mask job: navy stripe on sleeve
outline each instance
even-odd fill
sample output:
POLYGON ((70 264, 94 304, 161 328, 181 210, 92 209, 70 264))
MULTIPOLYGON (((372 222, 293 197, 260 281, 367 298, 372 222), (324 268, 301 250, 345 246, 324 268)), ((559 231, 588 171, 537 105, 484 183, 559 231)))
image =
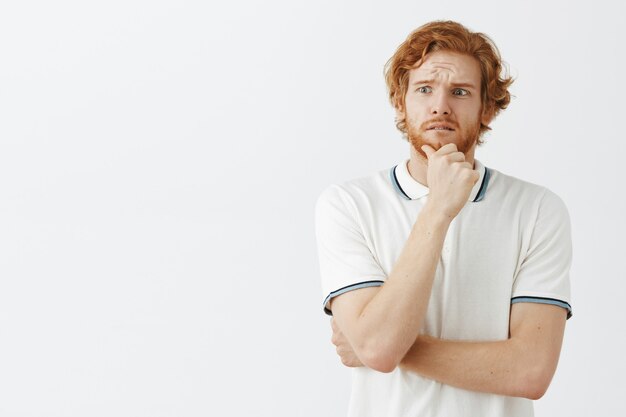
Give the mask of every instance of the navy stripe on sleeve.
POLYGON ((511 298, 511 304, 522 302, 529 302, 536 303, 549 304, 559 306, 565 308, 567 311, 567 320, 572 316, 572 308, 570 304, 564 301, 557 299, 545 297, 525 296, 519 296, 511 298))
POLYGON ((349 285, 332 292, 324 299, 323 306, 324 312, 328 315, 332 316, 332 311, 326 308, 328 301, 332 298, 350 291, 363 288, 372 287, 382 286, 384 283, 384 281, 378 280, 369 280, 371 281, 366 281, 349 285))

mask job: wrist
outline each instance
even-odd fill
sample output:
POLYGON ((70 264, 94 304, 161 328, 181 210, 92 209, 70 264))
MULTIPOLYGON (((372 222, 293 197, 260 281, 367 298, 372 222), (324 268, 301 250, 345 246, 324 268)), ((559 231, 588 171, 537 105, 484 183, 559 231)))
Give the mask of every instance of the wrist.
POLYGON ((428 199, 420 214, 422 214, 428 218, 432 222, 437 225, 447 227, 451 223, 455 216, 450 216, 439 206, 432 200, 428 199))
POLYGON ((419 334, 414 343, 406 354, 401 361, 399 365, 403 367, 415 369, 419 366, 420 357, 424 355, 427 350, 436 340, 435 338, 423 334, 419 334))

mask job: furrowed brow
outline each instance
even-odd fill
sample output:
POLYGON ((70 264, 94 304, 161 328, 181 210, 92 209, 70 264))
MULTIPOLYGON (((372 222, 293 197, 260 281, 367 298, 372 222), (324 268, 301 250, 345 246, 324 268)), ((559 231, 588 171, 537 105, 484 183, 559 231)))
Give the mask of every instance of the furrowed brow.
MULTIPOLYGON (((463 82, 459 82, 461 83, 451 83, 451 86, 457 88, 455 87, 460 87, 472 89, 477 90, 477 88, 474 84, 463 82)), ((412 85, 416 85, 431 84, 435 83, 435 80, 431 79, 427 79, 429 80, 419 80, 412 83, 412 85)))
POLYGON ((461 87, 473 89, 478 89, 473 84, 469 83, 452 83, 451 85, 454 87, 461 87))

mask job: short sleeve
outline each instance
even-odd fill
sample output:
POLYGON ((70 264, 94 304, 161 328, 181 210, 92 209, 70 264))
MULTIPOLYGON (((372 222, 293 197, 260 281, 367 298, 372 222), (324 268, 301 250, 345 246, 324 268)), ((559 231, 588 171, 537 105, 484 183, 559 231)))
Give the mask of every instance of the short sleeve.
POLYGON ((556 194, 546 189, 540 202, 528 249, 517 274, 514 280, 511 303, 524 302, 531 302, 558 305, 566 309, 568 320, 572 315, 572 309, 570 303, 570 270, 572 259, 572 248, 570 219, 568 211, 564 203, 556 194))
POLYGON ((331 185, 321 193, 317 200, 315 210, 315 227, 322 287, 324 300, 323 307, 326 314, 333 315, 327 305, 332 298, 349 291, 367 287, 380 286, 384 283, 386 277, 366 241, 362 228, 356 218, 357 214, 355 203, 351 199, 348 193, 336 185, 331 185))

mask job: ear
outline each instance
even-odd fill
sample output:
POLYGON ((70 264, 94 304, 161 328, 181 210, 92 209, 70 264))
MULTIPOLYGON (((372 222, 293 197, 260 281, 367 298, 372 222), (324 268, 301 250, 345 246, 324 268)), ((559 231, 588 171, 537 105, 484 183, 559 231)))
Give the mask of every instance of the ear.
POLYGON ((481 122, 483 125, 487 126, 491 123, 495 116, 495 112, 493 108, 491 109, 484 109, 481 115, 481 122))
POLYGON ((405 112, 404 108, 403 103, 398 100, 395 100, 394 108, 395 112, 395 119, 397 120, 401 120, 405 119, 405 112))

